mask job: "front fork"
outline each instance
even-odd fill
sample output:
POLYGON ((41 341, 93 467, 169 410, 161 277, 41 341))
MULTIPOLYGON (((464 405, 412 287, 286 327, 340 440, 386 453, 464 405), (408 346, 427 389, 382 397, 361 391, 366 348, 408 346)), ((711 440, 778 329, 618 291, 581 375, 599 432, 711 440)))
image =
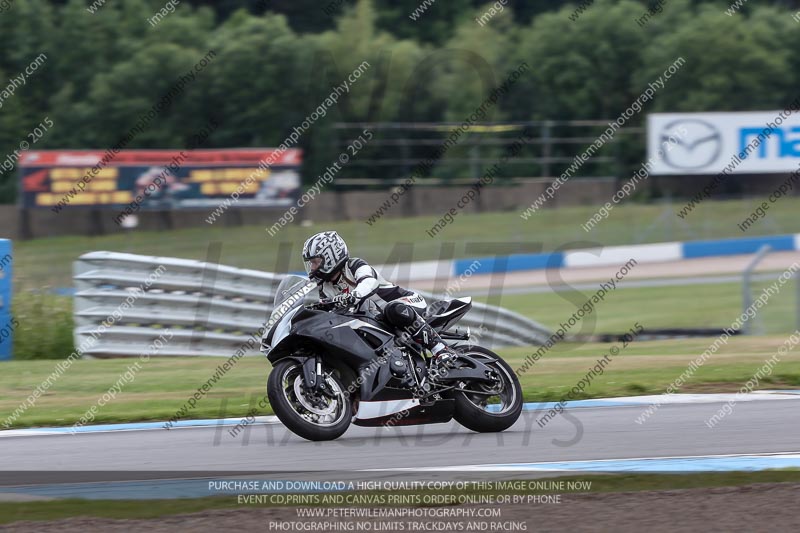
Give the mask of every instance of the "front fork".
POLYGON ((304 386, 310 390, 318 390, 322 381, 321 376, 321 360, 317 357, 309 357, 303 362, 302 371, 303 369, 304 386))
POLYGON ((335 396, 328 386, 324 376, 322 358, 318 356, 308 357, 303 362, 302 366, 304 385, 307 390, 321 393, 332 398, 335 396))

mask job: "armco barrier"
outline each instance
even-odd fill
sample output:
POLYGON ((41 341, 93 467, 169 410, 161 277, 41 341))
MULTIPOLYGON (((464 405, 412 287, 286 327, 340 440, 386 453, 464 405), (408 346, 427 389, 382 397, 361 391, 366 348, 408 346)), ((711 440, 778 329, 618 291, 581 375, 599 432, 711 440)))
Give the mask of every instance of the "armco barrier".
MULTIPOLYGON (((172 340, 157 352, 159 356, 230 356, 237 352, 268 319, 277 287, 284 275, 180 259, 145 256, 110 252, 92 252, 83 255, 74 264, 75 297, 74 302, 75 329, 74 334, 76 347, 85 346, 84 355, 98 357, 118 357, 139 356, 166 328, 172 332, 172 340)), ((480 344, 491 346, 544 344, 552 334, 543 326, 510 311, 476 302, 459 326, 469 326, 474 332, 483 327, 480 344)), ((247 350, 247 355, 257 355, 260 336, 254 347, 247 350)))
POLYGON ((0 360, 6 360, 11 358, 13 347, 13 331, 15 327, 12 321, 11 309, 12 293, 13 260, 12 253, 12 241, 5 239, 0 239, 0 360))

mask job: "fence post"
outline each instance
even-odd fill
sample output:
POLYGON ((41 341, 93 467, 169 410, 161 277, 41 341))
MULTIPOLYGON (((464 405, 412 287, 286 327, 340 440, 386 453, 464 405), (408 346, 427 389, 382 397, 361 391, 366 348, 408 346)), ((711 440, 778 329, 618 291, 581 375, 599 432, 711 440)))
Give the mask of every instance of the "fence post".
POLYGON ((544 120, 540 126, 540 135, 542 142, 542 162, 540 166, 540 176, 547 178, 551 177, 551 170, 550 159, 552 156, 552 140, 551 129, 554 122, 551 120, 544 120))
MULTIPOLYGON (((743 281, 742 283, 743 297, 742 309, 743 315, 747 310, 752 304, 751 285, 751 280, 752 274, 758 263, 768 254, 771 249, 770 245, 766 244, 759 248, 751 262, 745 268, 742 275, 743 281)), ((747 335, 751 333, 750 321, 744 321, 742 328, 742 334, 747 335)))

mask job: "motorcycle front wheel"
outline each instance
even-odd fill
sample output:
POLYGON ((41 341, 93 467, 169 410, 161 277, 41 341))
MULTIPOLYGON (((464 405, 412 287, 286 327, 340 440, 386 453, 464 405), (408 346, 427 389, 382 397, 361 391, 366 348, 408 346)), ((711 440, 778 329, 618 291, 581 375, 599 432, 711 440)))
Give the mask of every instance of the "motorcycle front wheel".
POLYGON ((320 392, 306 389, 303 378, 302 364, 294 360, 285 359, 274 365, 267 382, 267 393, 270 404, 280 421, 290 430, 302 438, 313 441, 334 440, 343 434, 349 426, 352 418, 352 405, 338 376, 330 372, 324 373, 324 378, 332 395, 327 395, 320 392))

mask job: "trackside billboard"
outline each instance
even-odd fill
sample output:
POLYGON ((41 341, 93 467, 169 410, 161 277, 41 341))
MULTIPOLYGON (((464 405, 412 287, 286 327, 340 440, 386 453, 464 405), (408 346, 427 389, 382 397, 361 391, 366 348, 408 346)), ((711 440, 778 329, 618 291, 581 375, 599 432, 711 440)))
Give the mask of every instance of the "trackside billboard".
POLYGON ((794 106, 783 110, 757 112, 649 114, 647 122, 648 156, 653 162, 652 175, 716 174, 722 172, 730 174, 777 173, 793 172, 800 164, 800 114, 794 106))
POLYGON ((122 150, 106 152, 91 150, 49 151, 25 151, 20 154, 18 165, 20 180, 20 204, 26 208, 50 208, 56 213, 66 208, 92 206, 98 208, 119 209, 146 195, 147 199, 141 207, 146 209, 214 208, 236 191, 240 194, 238 207, 279 207, 293 204, 300 191, 300 167, 303 153, 298 149, 240 148, 236 149, 180 150, 122 150))

